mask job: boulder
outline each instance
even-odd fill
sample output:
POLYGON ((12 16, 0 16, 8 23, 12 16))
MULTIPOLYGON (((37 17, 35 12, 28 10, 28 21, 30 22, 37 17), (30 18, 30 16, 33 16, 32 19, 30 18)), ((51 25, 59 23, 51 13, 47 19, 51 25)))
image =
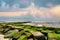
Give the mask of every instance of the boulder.
POLYGON ((36 32, 35 32, 32 34, 36 37, 41 37, 45 35, 38 31, 36 32))

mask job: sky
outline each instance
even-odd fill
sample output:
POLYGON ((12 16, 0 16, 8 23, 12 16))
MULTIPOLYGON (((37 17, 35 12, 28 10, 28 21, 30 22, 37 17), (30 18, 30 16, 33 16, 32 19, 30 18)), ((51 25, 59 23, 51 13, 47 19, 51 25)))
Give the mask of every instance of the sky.
POLYGON ((18 21, 53 21, 60 22, 60 0, 0 0, 0 21, 6 21, 4 22, 15 21, 13 22, 18 21))

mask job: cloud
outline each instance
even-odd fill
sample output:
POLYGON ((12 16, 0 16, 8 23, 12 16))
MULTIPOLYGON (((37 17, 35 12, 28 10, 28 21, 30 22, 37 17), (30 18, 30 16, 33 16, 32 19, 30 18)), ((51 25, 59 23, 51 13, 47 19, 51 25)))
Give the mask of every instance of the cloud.
POLYGON ((4 7, 9 5, 9 8, 17 4, 20 5, 17 7, 21 8, 24 8, 29 6, 32 1, 33 0, 0 0, 0 3, 1 7, 4 7))
POLYGON ((0 17, 3 16, 7 17, 6 16, 12 17, 23 16, 27 14, 27 12, 25 11, 23 12, 0 12, 0 17))
POLYGON ((53 18, 51 17, 52 15, 49 10, 51 9, 49 8, 43 7, 37 8, 34 3, 30 3, 32 4, 27 8, 25 9, 28 9, 30 14, 34 17, 39 16, 37 17, 44 18, 53 18))
POLYGON ((2 0, 2 2, 0 2, 0 18, 1 20, 0 21, 3 20, 7 21, 6 20, 12 21, 16 20, 14 21, 18 20, 16 21, 25 20, 32 20, 30 21, 35 20, 48 20, 46 21, 53 20, 60 20, 60 2, 57 1, 59 0, 55 0, 55 2, 51 0, 33 0, 33 3, 32 0, 2 0))
POLYGON ((47 7, 51 7, 56 6, 52 3, 50 2, 46 4, 47 7))
POLYGON ((7 6, 6 7, 6 2, 2 1, 1 6, 2 8, 6 8, 7 6))
POLYGON ((55 6, 50 9, 51 13, 53 13, 55 16, 60 17, 60 5, 56 5, 58 6, 55 6))
POLYGON ((36 7, 34 3, 30 3, 32 4, 28 7, 26 8, 18 8, 14 5, 13 7, 15 7, 10 10, 15 10, 16 8, 20 10, 16 12, 0 12, 0 17, 3 16, 7 17, 5 16, 13 17, 22 17, 27 15, 28 17, 30 15, 35 18, 38 17, 40 18, 38 19, 42 18, 40 19, 47 19, 45 20, 49 19, 53 19, 54 20, 53 18, 57 18, 56 19, 60 17, 60 5, 52 6, 50 8, 44 7, 39 7, 41 8, 36 7), (28 14, 29 14, 29 15, 28 16, 28 14))
MULTIPOLYGON (((0 12, 0 16, 13 16, 11 17, 18 16, 23 16, 29 14, 33 16, 34 17, 36 17, 37 14, 39 17, 43 17, 44 19, 45 15, 44 15, 47 10, 44 10, 48 8, 42 8, 44 7, 38 8, 36 8, 34 4, 35 3, 31 3, 31 5, 29 7, 25 8, 17 8, 22 10, 15 12, 0 12)), ((12 7, 15 7, 10 10, 12 10, 16 9, 17 10, 15 5, 12 7)))

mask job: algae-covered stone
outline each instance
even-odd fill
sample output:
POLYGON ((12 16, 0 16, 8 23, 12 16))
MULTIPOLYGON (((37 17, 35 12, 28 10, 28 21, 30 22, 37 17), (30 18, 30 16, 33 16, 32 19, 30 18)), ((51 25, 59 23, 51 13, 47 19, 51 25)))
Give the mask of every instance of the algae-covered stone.
POLYGON ((16 28, 15 30, 11 30, 6 33, 5 33, 4 37, 11 37, 15 35, 13 34, 17 34, 18 30, 16 28))

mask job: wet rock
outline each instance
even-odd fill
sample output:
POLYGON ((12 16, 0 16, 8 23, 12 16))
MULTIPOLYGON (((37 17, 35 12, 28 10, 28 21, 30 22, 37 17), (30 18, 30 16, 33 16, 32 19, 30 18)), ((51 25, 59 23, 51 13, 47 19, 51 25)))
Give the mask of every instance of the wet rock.
POLYGON ((38 31, 36 32, 35 32, 32 34, 36 37, 41 37, 45 35, 38 31))
POLYGON ((4 40, 4 35, 0 34, 0 40, 4 40))
POLYGON ((33 40, 33 38, 29 38, 28 40, 33 40))
POLYGON ((4 37, 11 37, 15 34, 17 34, 18 30, 16 28, 15 30, 11 30, 6 33, 5 33, 4 37))

